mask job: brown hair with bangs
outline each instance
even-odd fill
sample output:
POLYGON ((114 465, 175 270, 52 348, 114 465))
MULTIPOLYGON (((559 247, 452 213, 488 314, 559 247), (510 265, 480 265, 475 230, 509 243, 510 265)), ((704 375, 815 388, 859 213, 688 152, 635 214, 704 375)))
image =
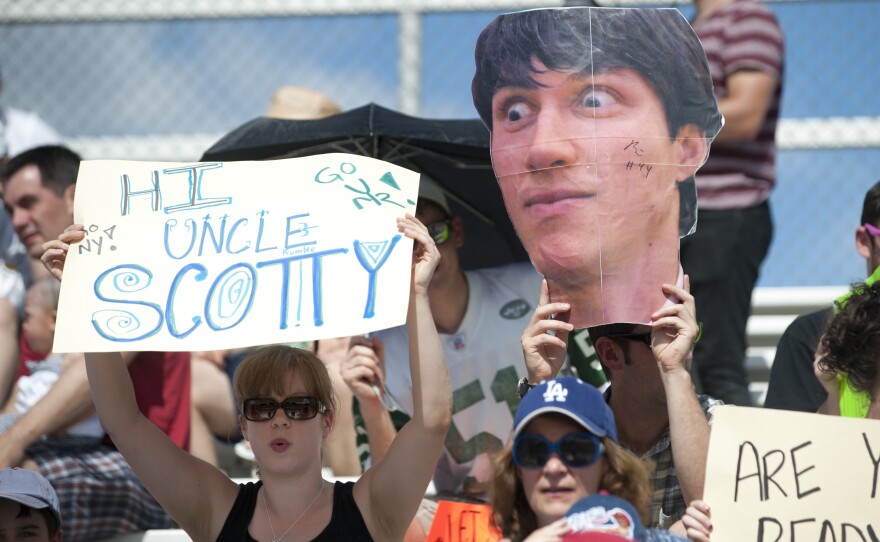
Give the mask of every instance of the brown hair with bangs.
POLYGON ((233 379, 233 384, 239 408, 245 400, 274 394, 280 396, 286 393, 285 387, 293 375, 303 381, 308 394, 317 397, 329 411, 336 411, 337 404, 328 372, 324 364, 317 355, 309 351, 284 345, 274 345, 260 348, 249 354, 236 369, 233 379))

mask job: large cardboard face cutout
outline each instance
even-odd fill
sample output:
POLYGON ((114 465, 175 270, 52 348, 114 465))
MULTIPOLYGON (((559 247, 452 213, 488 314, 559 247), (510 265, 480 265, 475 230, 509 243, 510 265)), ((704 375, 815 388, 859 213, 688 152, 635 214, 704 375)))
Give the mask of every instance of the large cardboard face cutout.
POLYGON ((676 9, 557 8, 533 10, 499 16, 482 31, 476 46, 476 72, 472 87, 475 106, 490 131, 493 167, 510 217, 535 267, 548 279, 552 300, 572 303, 570 320, 577 328, 617 322, 649 323, 651 314, 666 302, 660 285, 679 282, 678 239, 696 230, 696 194, 693 175, 708 155, 709 146, 723 122, 716 105, 706 59, 698 38, 676 9))

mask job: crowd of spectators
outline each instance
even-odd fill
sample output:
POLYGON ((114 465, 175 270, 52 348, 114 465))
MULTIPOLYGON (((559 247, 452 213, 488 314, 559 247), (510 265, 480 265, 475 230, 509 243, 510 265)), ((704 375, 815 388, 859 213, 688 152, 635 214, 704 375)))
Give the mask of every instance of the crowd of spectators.
MULTIPOLYGON (((566 516, 611 503, 626 511, 641 540, 710 540, 710 508, 703 498, 713 410, 722 403, 751 404, 743 363, 749 298, 773 232, 767 199, 774 183, 773 142, 783 78, 782 32, 771 11, 757 0, 697 0, 693 25, 706 50, 717 104, 726 121, 695 184, 700 208, 697 235, 683 243, 678 282, 641 285, 633 298, 656 300, 649 322, 594 325, 587 331, 607 381, 600 391, 580 380, 568 357, 571 313, 583 313, 583 297, 551 298, 552 285, 528 262, 464 271, 457 255, 467 238, 462 220, 453 214, 440 180, 422 176, 415 216, 399 221, 400 231, 416 240, 408 324, 359 337, 318 340, 310 352, 283 346, 216 352, 127 352, 120 356, 52 352, 60 280, 68 247, 83 237, 72 216, 80 156, 61 144, 58 134, 35 114, 0 107, 0 184, 4 208, 0 214, 0 478, 0 536, 17 528, 44 540, 94 541, 130 532, 179 526, 196 538, 240 540, 306 537, 316 540, 427 539, 440 499, 493 507, 496 528, 509 540, 562 540, 576 525, 566 516), (261 481, 238 485, 218 468, 217 446, 241 441, 255 462, 261 481), (358 477, 358 482, 329 484, 321 476, 328 471, 333 475, 358 477), (603 490, 619 501, 584 500, 603 490), (295 432, 304 444, 277 436, 295 432), (437 494, 424 496, 429 477, 437 494), (289 449, 289 464, 274 457, 289 449)), ((764 407, 880 419, 880 181, 867 192, 855 231, 856 251, 866 260, 868 279, 825 310, 798 317, 780 338, 764 407)), ((522 120, 518 104, 533 101, 555 107, 556 89, 584 76, 524 48, 522 74, 535 88, 483 64, 474 80, 475 104, 485 122, 522 120), (507 99, 499 118, 495 96, 513 87, 528 96, 507 99)), ((267 114, 288 119, 320 118, 340 110, 320 92, 286 87, 278 91, 267 114)), ((694 183, 693 156, 707 153, 705 147, 689 149, 687 140, 713 138, 682 119, 669 143, 687 158, 681 181, 694 183)), ((522 168, 539 171, 570 165, 543 140, 522 153, 522 168)), ((504 48, 502 22, 495 21, 477 47, 504 48)), ((547 242, 531 248, 552 260, 547 242)), ((631 72, 639 79, 639 66, 603 68, 631 72)))

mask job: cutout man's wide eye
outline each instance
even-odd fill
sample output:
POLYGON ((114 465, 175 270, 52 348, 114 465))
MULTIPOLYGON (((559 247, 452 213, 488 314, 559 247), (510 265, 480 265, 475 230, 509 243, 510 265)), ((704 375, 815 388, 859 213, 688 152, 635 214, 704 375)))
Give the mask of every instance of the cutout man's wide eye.
POLYGON ((528 107, 523 103, 516 103, 511 106, 507 111, 507 120, 511 122, 515 122, 520 120, 528 114, 528 107))
POLYGON ((589 108, 594 108, 607 107, 616 104, 617 101, 613 94, 607 90, 602 88, 592 88, 585 93, 583 99, 583 106, 589 108))

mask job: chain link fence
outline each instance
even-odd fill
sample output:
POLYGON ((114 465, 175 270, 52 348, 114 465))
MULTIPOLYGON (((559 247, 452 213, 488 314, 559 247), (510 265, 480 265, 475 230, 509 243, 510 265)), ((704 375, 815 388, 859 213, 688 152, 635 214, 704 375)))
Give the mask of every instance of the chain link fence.
MULTIPOLYGON (((424 117, 476 117, 470 98, 474 43, 479 32, 498 12, 559 4, 563 2, 461 0, 285 0, 197 1, 169 0, 0 0, 0 66, 3 78, 1 103, 37 112, 87 158, 194 160, 222 134, 265 112, 274 89, 288 84, 321 90, 346 109, 372 102, 424 117)), ((787 59, 782 123, 779 134, 779 183, 772 200, 777 232, 759 284, 763 286, 811 286, 844 284, 864 277, 864 263, 855 253, 852 240, 865 190, 880 177, 880 56, 872 53, 880 3, 872 0, 770 1, 786 32, 787 59)), ((634 5, 625 0, 599 1, 604 6, 634 5)), ((685 3, 676 6, 688 17, 694 8, 685 3)))

